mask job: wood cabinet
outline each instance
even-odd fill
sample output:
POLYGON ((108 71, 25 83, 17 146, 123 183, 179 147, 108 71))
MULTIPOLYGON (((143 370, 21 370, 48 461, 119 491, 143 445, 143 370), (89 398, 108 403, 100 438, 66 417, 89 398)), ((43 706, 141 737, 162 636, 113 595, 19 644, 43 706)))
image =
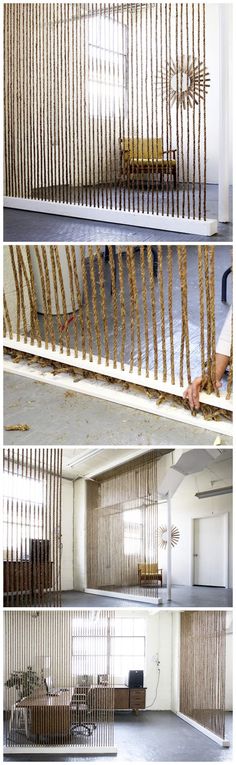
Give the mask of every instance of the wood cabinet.
POLYGON ((115 686, 114 691, 114 706, 115 710, 126 710, 131 709, 137 713, 141 709, 145 709, 146 703, 146 688, 129 688, 126 686, 115 686))

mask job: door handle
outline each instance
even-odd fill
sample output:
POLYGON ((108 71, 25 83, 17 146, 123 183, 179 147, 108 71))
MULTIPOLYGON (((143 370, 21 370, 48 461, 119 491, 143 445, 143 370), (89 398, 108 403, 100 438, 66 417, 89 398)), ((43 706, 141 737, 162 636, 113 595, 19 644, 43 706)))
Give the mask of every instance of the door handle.
POLYGON ((198 554, 193 554, 193 557, 198 557, 198 554))

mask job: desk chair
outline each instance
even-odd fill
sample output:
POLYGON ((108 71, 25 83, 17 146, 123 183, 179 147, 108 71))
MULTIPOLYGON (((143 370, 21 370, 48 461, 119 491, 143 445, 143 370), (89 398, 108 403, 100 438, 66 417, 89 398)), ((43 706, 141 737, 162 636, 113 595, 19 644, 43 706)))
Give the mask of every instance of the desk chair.
POLYGON ((12 729, 18 732, 24 733, 28 739, 29 737, 28 715, 28 711, 25 707, 25 709, 17 707, 15 703, 11 707, 11 711, 9 725, 9 735, 12 731, 12 729))
MULTIPOLYGON (((158 262, 157 247, 151 247, 153 259, 153 273, 155 279, 157 277, 158 269, 158 262)), ((108 245, 105 245, 104 252, 104 256, 105 262, 109 262, 109 252, 108 245)), ((114 256, 115 254, 117 249, 115 245, 111 245, 113 253, 114 256)), ((115 262, 115 279, 116 277, 116 260, 115 262)))
POLYGON ((97 726, 92 720, 92 710, 89 702, 90 694, 88 689, 80 689, 75 689, 70 707, 71 711, 72 723, 70 729, 71 733, 75 735, 82 735, 88 737, 92 735, 97 726))

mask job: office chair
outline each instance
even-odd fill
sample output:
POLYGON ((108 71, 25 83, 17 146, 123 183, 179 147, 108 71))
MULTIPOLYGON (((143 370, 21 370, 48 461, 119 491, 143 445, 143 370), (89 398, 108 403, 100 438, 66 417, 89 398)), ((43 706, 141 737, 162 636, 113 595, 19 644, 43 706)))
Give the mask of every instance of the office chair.
POLYGON ((72 715, 72 723, 70 729, 71 733, 75 735, 83 735, 89 738, 93 733, 97 726, 92 720, 92 710, 89 703, 89 698, 90 694, 88 689, 83 689, 77 688, 74 692, 72 700, 70 707, 72 715))

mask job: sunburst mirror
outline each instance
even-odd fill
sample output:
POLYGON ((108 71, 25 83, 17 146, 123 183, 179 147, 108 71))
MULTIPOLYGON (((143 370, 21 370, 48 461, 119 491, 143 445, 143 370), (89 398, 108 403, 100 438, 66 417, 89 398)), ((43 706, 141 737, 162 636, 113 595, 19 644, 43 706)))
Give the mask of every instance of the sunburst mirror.
MULTIPOLYGON (((159 536, 159 547, 163 549, 166 549, 167 545, 167 526, 162 524, 159 528, 158 532, 159 536)), ((171 545, 172 547, 178 544, 180 537, 180 533, 178 528, 174 525, 172 525, 171 528, 171 545)))
POLYGON ((210 86, 210 76, 206 67, 203 62, 199 62, 197 58, 191 59, 191 57, 182 56, 175 61, 172 59, 164 66, 158 76, 158 91, 160 96, 163 93, 165 99, 170 88, 170 105, 173 106, 178 100, 178 106, 182 106, 185 110, 188 104, 192 108, 194 100, 197 106, 200 100, 203 100, 204 94, 204 86, 206 94, 210 86))

